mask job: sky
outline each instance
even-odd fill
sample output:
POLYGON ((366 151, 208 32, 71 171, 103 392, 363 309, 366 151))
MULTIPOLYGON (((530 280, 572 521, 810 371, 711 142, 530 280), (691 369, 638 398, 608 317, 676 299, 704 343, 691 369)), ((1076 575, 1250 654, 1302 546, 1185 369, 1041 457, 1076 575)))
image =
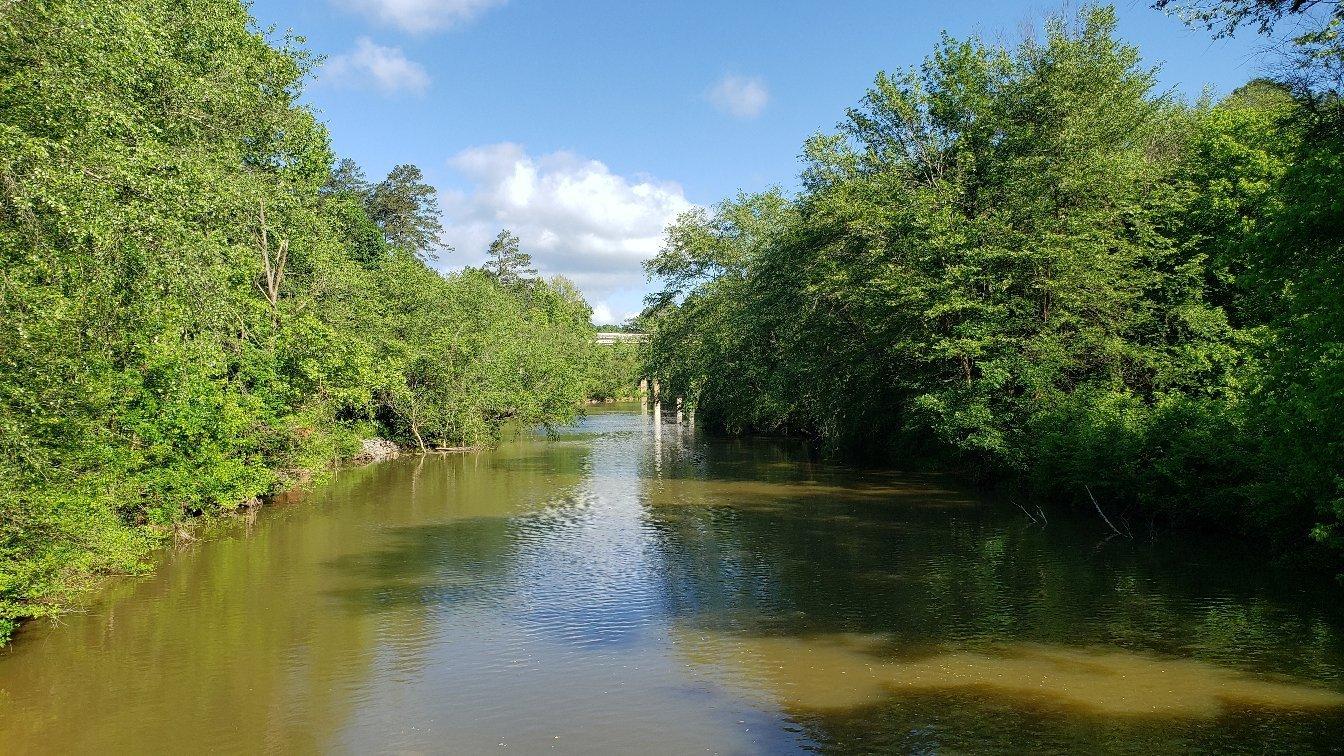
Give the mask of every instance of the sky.
MULTIPOLYGON (((820 0, 637 2, 614 0, 253 0, 252 13, 262 25, 301 35, 307 48, 325 59, 303 96, 329 127, 337 156, 354 158, 376 180, 400 162, 417 164, 440 193, 447 244, 455 248, 437 263, 445 271, 482 263, 488 242, 504 227, 516 232, 542 274, 567 276, 585 292, 597 323, 616 322, 639 311, 643 295, 657 285, 646 282, 640 263, 658 252, 664 227, 680 213, 746 191, 796 187, 801 146, 810 134, 831 130, 879 72, 918 65, 943 32, 1013 42, 1048 14, 1068 7, 1058 2, 941 0, 820 0)), ((1225 94, 1255 75, 1261 62, 1252 36, 1219 41, 1135 0, 1119 0, 1120 36, 1140 48, 1147 64, 1160 65, 1159 85, 1192 99, 1206 89, 1225 94)))

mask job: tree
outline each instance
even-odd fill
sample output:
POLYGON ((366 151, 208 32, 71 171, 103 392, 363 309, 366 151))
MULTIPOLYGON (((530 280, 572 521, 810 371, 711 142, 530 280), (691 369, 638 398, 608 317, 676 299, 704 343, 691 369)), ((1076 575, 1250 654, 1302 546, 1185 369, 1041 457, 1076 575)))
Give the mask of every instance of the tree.
POLYGON ((440 232, 436 195, 413 166, 401 166, 372 188, 357 164, 331 155, 329 134, 300 101, 313 58, 289 41, 273 47, 238 0, 53 0, 7 5, 0 15, 0 545, 0 644, 21 618, 58 612, 93 575, 147 570, 146 554, 196 517, 220 515, 288 486, 299 471, 323 472, 373 434, 406 443, 490 443, 510 417, 533 425, 570 421, 584 397, 594 346, 587 307, 568 284, 538 282, 524 298, 478 270, 445 277, 425 264, 440 232))
POLYGON ((448 250, 439 237, 443 230, 436 189, 423 181, 423 173, 415 165, 404 164, 394 167, 387 177, 369 190, 367 200, 369 216, 383 232, 388 244, 408 250, 423 260, 436 259, 438 250, 448 250))
POLYGON ((349 158, 343 158, 336 162, 331 170, 329 179, 323 189, 324 194, 348 195, 356 197, 368 202, 373 188, 369 182, 363 169, 357 162, 349 158))
POLYGON ((1250 421, 1264 430, 1253 437, 1260 467, 1252 488, 1262 504, 1252 515, 1256 521, 1274 523, 1277 529, 1310 530, 1314 540, 1339 554, 1344 551, 1344 385, 1344 305, 1339 294, 1344 275, 1344 231, 1339 198, 1344 195, 1344 39, 1344 2, 1337 0, 1157 0, 1156 8, 1175 7, 1189 22, 1205 26, 1219 36, 1230 36, 1242 25, 1253 25, 1258 33, 1270 36, 1286 19, 1296 21, 1286 54, 1292 64, 1284 76, 1291 88, 1261 82, 1228 100, 1238 106, 1226 110, 1243 128, 1218 135, 1216 156, 1231 155, 1241 164, 1210 192, 1216 207, 1254 210, 1223 242, 1240 260, 1236 286, 1250 306, 1243 316, 1260 330, 1254 353, 1262 370, 1246 405, 1250 421))
POLYGON ((1219 103, 1184 104, 1154 90, 1155 71, 1115 35, 1115 11, 1103 6, 1048 20, 1043 35, 1011 47, 945 37, 921 67, 879 76, 835 132, 807 141, 801 193, 795 197, 743 196, 678 218, 646 271, 664 283, 641 319, 651 331, 648 364, 670 391, 696 399, 705 426, 730 431, 796 432, 818 438, 833 452, 884 456, 928 452, 972 474, 1037 495, 1089 504, 1084 486, 1110 507, 1243 530, 1302 554, 1316 541, 1344 555, 1344 408, 1339 203, 1341 141, 1335 94, 1256 81, 1219 103))
POLYGON ((1202 25, 1219 37, 1231 36, 1242 25, 1253 25, 1260 34, 1270 33, 1280 21, 1289 16, 1322 12, 1327 18, 1326 24, 1344 21, 1344 3, 1339 0, 1156 0, 1153 7, 1160 9, 1171 9, 1191 23, 1202 25))
POLYGON ((514 285, 536 275, 537 271, 532 266, 531 256, 521 251, 519 238, 504 228, 491 243, 487 252, 488 261, 485 267, 501 284, 514 285))

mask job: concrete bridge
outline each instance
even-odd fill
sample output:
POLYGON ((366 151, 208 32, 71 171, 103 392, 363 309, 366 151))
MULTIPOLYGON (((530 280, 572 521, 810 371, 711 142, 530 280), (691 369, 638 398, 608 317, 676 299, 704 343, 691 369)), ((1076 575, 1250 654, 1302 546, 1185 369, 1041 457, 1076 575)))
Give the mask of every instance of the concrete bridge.
POLYGON ((647 341, 649 337, 647 333, 617 332, 598 332, 596 335, 596 343, 600 345, 613 345, 619 343, 641 343, 647 341))
MULTIPOLYGON (((645 378, 640 380, 639 389, 641 407, 643 412, 652 410, 655 429, 660 429, 663 421, 663 412, 664 398, 661 392, 661 386, 658 378, 645 378)), ((647 341, 650 336, 646 333, 624 332, 598 332, 595 338, 596 344, 609 346, 620 343, 642 343, 647 341)), ((678 396, 672 399, 668 422, 674 418, 677 425, 689 420, 690 427, 694 425, 694 410, 692 406, 688 415, 683 397, 678 396)))
MULTIPOLYGON (((639 384, 639 389, 641 408, 641 412, 652 410, 655 429, 659 429, 663 421, 665 399, 662 394, 660 382, 658 378, 643 378, 639 384)), ((689 414, 684 398, 676 395, 669 404, 668 421, 679 424, 686 423, 693 428, 695 421, 695 410, 693 405, 689 407, 689 414)))

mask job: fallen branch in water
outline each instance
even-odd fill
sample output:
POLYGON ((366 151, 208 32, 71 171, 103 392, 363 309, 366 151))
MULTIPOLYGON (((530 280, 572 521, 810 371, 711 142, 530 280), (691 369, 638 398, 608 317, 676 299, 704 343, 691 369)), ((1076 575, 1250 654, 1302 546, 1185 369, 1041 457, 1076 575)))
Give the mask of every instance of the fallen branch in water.
POLYGON ((1132 540, 1132 534, 1122 531, 1115 526, 1107 516, 1092 493, 1089 486, 1085 484, 1085 489, 1094 506, 1102 518, 1115 534, 1124 536, 1132 540))
POLYGON ((1099 552, 1104 546, 1118 535, 1123 535, 1120 533, 1114 532, 1107 535, 1094 546, 1094 552, 1099 552))
POLYGON ((1039 522, 1036 516, 1035 516, 1029 511, 1015 500, 1011 500, 1014 505, 1016 506, 1028 517, 1032 524, 1036 524, 1039 522))

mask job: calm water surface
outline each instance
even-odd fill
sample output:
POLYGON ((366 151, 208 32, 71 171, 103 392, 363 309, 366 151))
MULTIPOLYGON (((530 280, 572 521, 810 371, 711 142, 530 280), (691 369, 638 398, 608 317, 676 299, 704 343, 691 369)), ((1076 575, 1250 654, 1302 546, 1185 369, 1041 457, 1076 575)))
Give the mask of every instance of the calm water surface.
POLYGON ((638 410, 599 411, 553 438, 529 435, 486 455, 413 457, 343 472, 330 484, 193 547, 168 554, 155 576, 114 584, 84 613, 29 625, 0 659, 0 753, 222 752, 693 753, 1236 752, 1344 752, 1344 622, 1338 588, 1263 568, 1243 556, 1187 543, 1104 541, 1104 524, 1055 516, 1047 528, 1031 527, 1014 507, 980 500, 937 478, 848 469, 809 462, 799 448, 767 440, 723 441, 692 437, 667 424, 658 438, 638 410))

